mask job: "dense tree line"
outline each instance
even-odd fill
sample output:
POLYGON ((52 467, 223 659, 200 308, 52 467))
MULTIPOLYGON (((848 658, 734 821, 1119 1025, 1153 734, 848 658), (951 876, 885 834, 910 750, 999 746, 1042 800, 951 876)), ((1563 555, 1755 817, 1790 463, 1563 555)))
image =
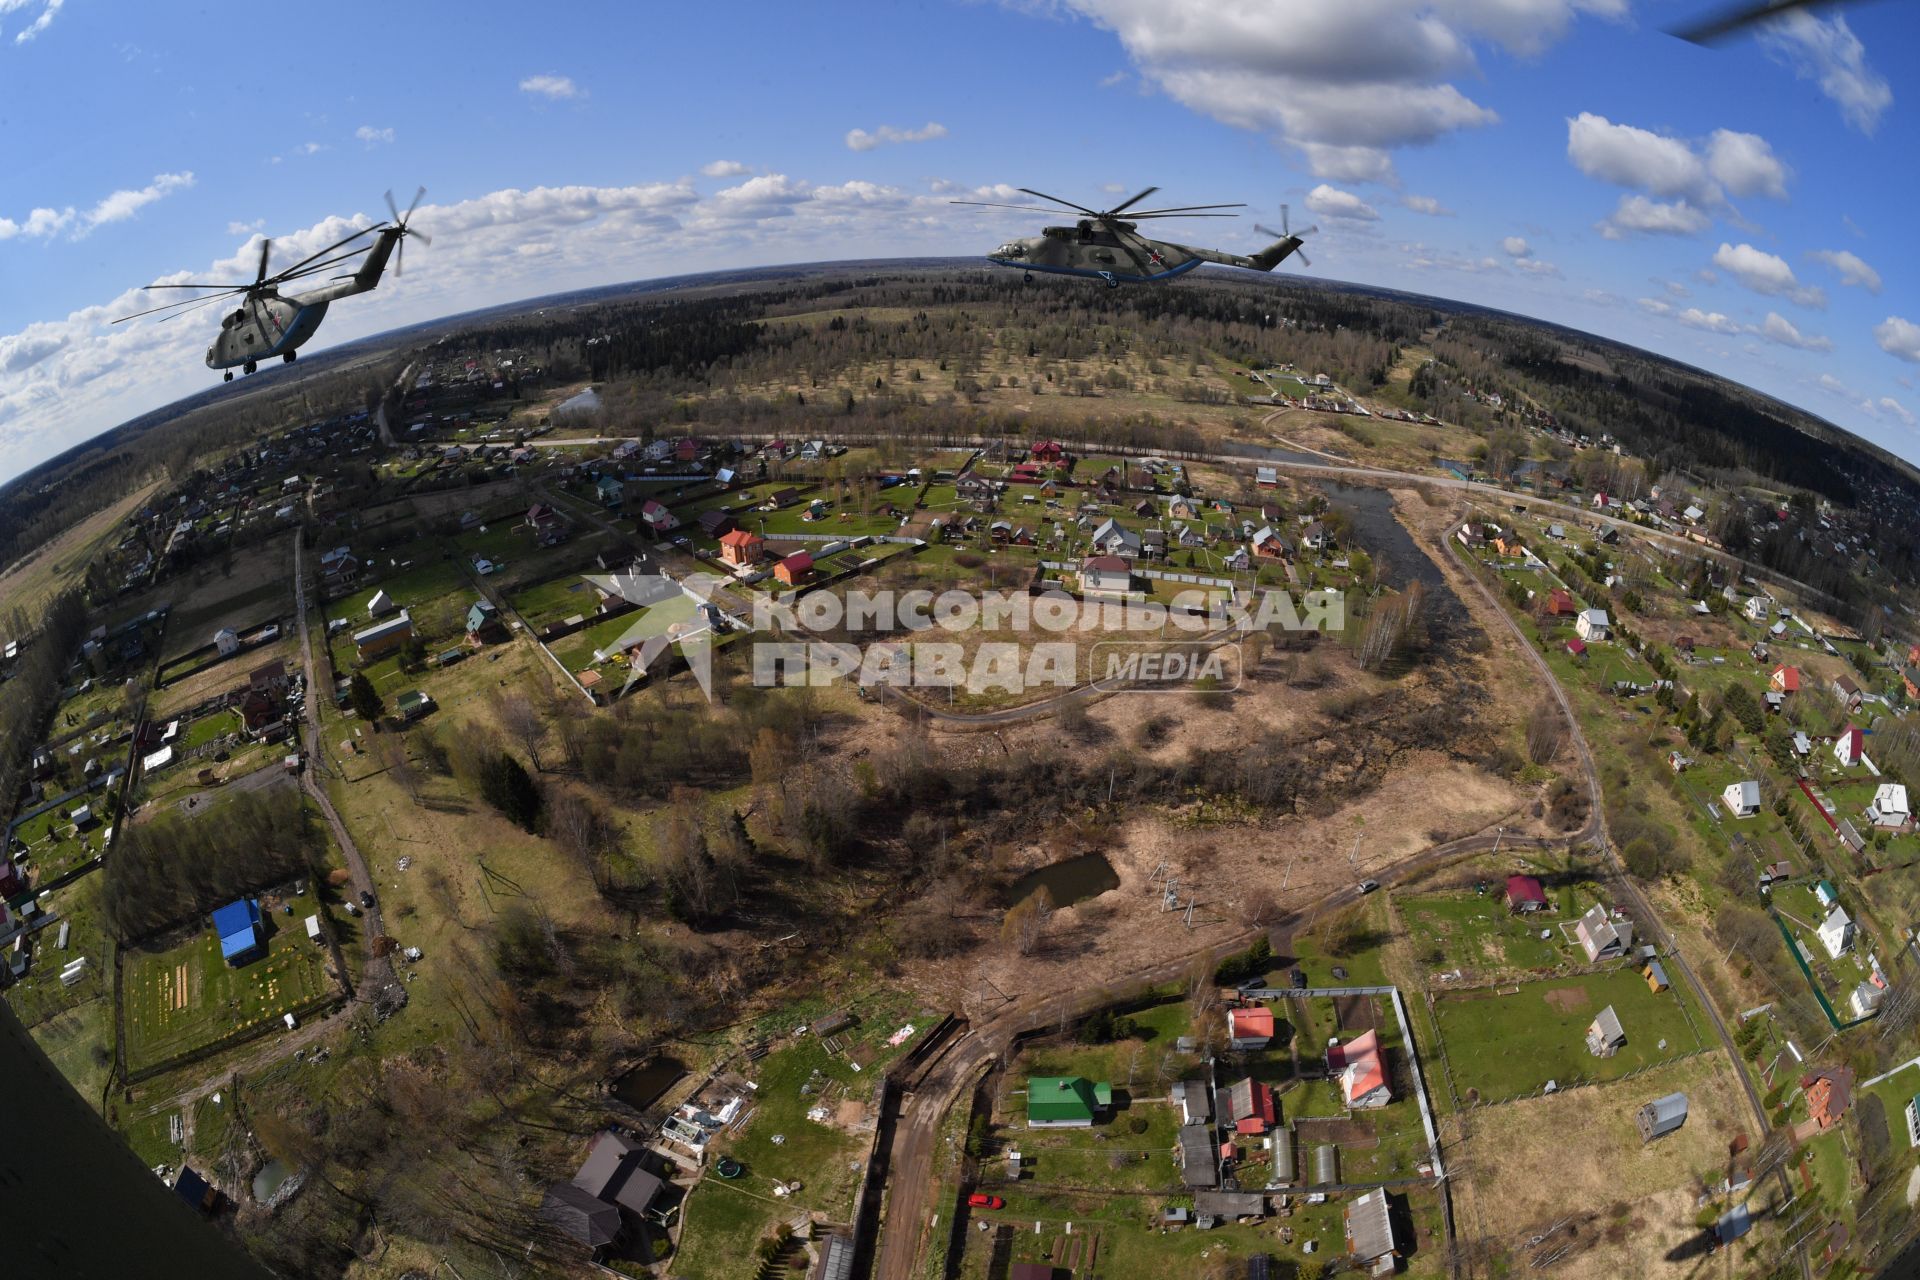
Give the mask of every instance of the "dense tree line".
POLYGON ((0 804, 11 805, 25 783, 25 766, 31 747, 42 740, 60 697, 67 673, 87 632, 87 614, 77 591, 66 591, 50 601, 35 621, 23 609, 11 609, 7 620, 8 636, 20 640, 21 653, 11 678, 0 684, 0 804))
POLYGON ((296 789, 288 787, 251 792, 215 802, 218 811, 190 817, 173 809, 149 821, 126 827, 103 869, 102 905, 110 928, 121 941, 137 940, 174 925, 187 922, 239 896, 306 874, 319 834, 296 789))

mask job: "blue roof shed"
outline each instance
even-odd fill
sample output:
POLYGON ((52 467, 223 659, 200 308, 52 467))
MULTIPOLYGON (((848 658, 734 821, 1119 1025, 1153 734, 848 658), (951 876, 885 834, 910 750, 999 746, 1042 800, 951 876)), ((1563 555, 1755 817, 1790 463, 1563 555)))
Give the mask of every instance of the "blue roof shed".
POLYGON ((255 957, 262 946, 261 915, 258 900, 250 898, 244 898, 216 909, 212 915, 213 928, 220 940, 223 958, 229 965, 237 965, 255 957))

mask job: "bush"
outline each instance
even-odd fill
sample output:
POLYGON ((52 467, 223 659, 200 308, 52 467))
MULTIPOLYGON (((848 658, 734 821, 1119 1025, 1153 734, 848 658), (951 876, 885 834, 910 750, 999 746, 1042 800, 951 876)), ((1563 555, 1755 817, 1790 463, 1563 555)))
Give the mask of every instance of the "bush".
POLYGON ((500 752, 484 765, 480 779, 482 796, 496 809, 521 828, 530 832, 537 830, 543 807, 543 796, 530 776, 514 757, 505 752, 500 752))
POLYGON ((1135 1115, 1128 1120, 1128 1127, 1130 1132, 1136 1135, 1145 1134, 1150 1126, 1146 1117, 1142 1115, 1135 1115))

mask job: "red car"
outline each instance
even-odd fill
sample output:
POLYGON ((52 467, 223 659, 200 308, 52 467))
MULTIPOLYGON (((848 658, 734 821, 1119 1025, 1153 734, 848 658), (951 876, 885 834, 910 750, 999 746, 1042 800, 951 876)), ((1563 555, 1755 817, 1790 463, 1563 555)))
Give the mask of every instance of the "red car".
POLYGON ((968 1207, 997 1210, 1003 1208, 1005 1203, 1001 1197, 984 1193, 974 1193, 968 1196, 968 1207))

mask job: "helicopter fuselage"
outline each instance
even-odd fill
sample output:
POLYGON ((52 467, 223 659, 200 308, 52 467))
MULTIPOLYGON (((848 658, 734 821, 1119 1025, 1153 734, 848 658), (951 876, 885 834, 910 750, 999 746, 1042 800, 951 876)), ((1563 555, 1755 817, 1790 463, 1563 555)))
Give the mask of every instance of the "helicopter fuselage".
POLYGON ((1117 220, 1103 223, 1085 219, 1074 226, 1045 228, 1041 235, 1007 241, 986 256, 995 264, 1029 271, 1101 279, 1111 287, 1124 283, 1161 283, 1178 277, 1207 262, 1265 271, 1299 247, 1300 239, 1290 236, 1254 256, 1243 256, 1151 239, 1138 233, 1133 223, 1117 220))
POLYGON ((205 363, 212 369, 244 368, 250 373, 258 363, 278 356, 291 361, 294 352, 314 335, 334 300, 375 289, 401 235, 397 229, 382 230, 359 270, 306 293, 283 297, 270 286, 244 295, 239 306, 223 319, 221 329, 208 349, 205 363))

